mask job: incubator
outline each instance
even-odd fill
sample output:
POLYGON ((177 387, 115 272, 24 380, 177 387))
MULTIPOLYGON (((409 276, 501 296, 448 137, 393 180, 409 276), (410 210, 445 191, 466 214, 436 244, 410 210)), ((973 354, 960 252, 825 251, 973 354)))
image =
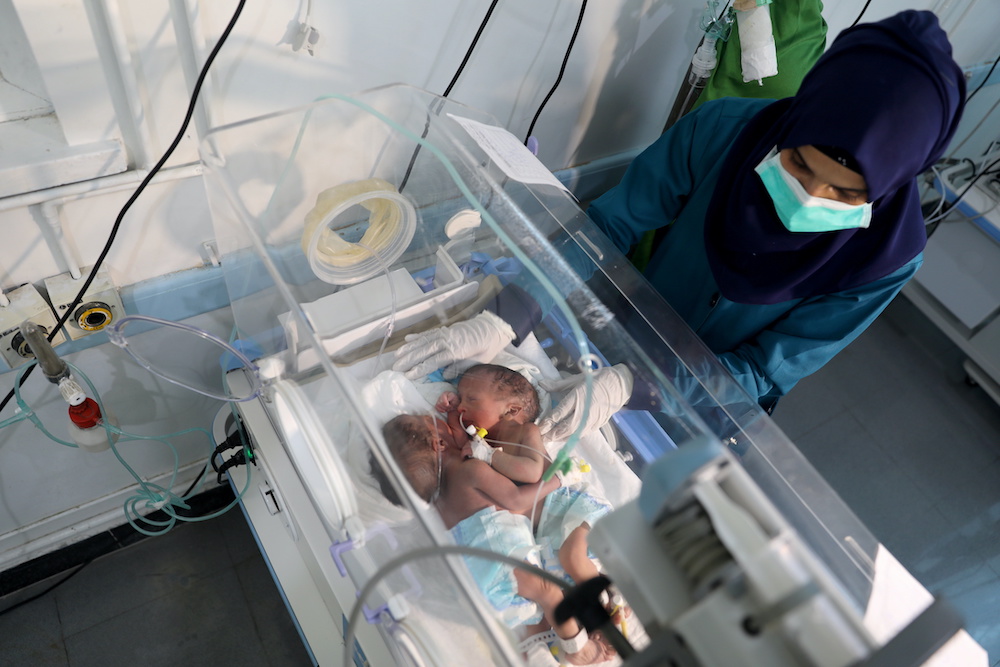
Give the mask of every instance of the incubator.
MULTIPOLYGON (((393 369, 396 351, 410 336, 480 317, 484 309, 515 320, 503 300, 512 293, 535 317, 496 360, 532 379, 544 409, 563 398, 544 381, 578 378, 585 402, 596 397, 593 379, 604 366, 627 367, 634 381, 631 402, 599 429, 576 428, 564 440, 546 443, 550 473, 571 478, 618 509, 637 501, 646 469, 669 453, 716 443, 762 492, 761 501, 782 517, 822 576, 820 587, 843 617, 861 619, 870 601, 879 544, 809 466, 796 449, 617 250, 596 230, 572 195, 515 139, 484 113, 411 87, 393 85, 350 96, 332 96, 303 107, 221 127, 208 134, 201 149, 216 238, 235 324, 230 351, 221 354, 224 374, 207 372, 205 394, 229 397, 235 409, 219 412, 217 442, 241 426, 250 440, 244 465, 228 467, 245 512, 296 624, 317 664, 522 664, 525 647, 546 639, 505 621, 480 592, 462 556, 433 552, 455 543, 433 507, 417 496, 388 450, 381 426, 398 413, 430 414, 439 393, 455 385, 448 368, 412 378, 393 369), (372 465, 381 466, 404 506, 390 504, 372 474, 372 465)), ((883 642, 857 621, 849 629, 863 653, 883 642)), ((625 630, 635 646, 650 640, 636 613, 625 630)), ((139 322, 129 340, 135 354, 145 336, 164 335, 139 322)), ((630 559, 605 543, 608 564, 630 559)))

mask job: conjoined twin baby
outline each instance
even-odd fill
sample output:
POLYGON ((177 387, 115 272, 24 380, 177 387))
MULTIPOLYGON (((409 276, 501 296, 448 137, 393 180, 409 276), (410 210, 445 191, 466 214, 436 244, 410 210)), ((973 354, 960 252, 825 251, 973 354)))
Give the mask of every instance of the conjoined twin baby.
MULTIPOLYGON (((593 522, 611 511, 610 505, 578 489, 560 485, 560 477, 541 482, 548 458, 536 422, 540 412, 538 394, 527 378, 510 368, 482 363, 469 368, 459 379, 455 392, 444 392, 435 407, 443 416, 399 414, 382 428, 389 449, 414 491, 437 510, 458 544, 482 548, 562 572, 577 584, 600 574, 588 551, 587 537, 593 522)), ((479 587, 508 627, 527 626, 527 633, 553 628, 566 661, 574 665, 602 662, 615 656, 611 645, 598 633, 590 637, 573 619, 556 624, 553 612, 564 596, 561 588, 523 569, 480 558, 467 557, 466 561, 479 587)), ((403 502, 373 457, 370 466, 385 496, 399 506, 403 502)))

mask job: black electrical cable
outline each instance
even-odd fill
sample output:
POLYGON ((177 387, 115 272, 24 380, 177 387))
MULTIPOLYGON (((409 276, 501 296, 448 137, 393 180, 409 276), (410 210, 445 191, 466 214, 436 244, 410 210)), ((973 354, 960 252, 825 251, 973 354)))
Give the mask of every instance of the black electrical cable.
MULTIPOLYGON (((121 209, 111 230, 107 240, 90 273, 73 301, 59 319, 52 331, 48 333, 47 338, 51 342, 65 324, 91 285, 110 250, 125 215, 152 179, 161 169, 180 143, 193 116, 199 93, 212 63, 234 27, 243 9, 246 0, 239 0, 238 6, 219 40, 209 55, 194 86, 186 114, 180 129, 168 149, 140 183, 136 190, 121 209)), ((0 412, 9 403, 15 393, 13 388, 0 403, 0 412)), ((36 366, 31 366, 21 377, 20 384, 21 386, 36 366)))
POLYGON ((457 82, 460 76, 467 64, 481 36, 484 31, 499 0, 493 0, 475 35, 466 52, 460 64, 442 95, 443 97, 447 97, 457 82))
POLYGON ((531 136, 537 121, 542 111, 560 84, 566 70, 569 58, 578 35, 584 16, 587 4, 587 0, 582 0, 580 9, 575 27, 568 45, 556 80, 546 96, 543 100, 530 124, 525 137, 525 145, 531 136))
POLYGON ((859 14, 852 24, 848 27, 853 27, 859 23, 862 17, 865 13, 871 3, 871 0, 867 0, 867 1, 859 14))
POLYGON ((32 602, 48 594, 75 576, 95 559, 92 558, 78 565, 71 573, 50 586, 43 591, 21 601, 7 608, 0 611, 0 615, 4 615, 32 602))
POLYGON ((1000 164, 1000 158, 998 158, 984 168, 969 181, 955 200, 938 215, 942 217, 951 212, 962 200, 966 194, 974 185, 974 184, 984 176, 991 172, 992 168, 1000 164))
POLYGON ((992 168, 1000 164, 1000 157, 989 164, 970 180, 952 203, 935 216, 936 220, 927 234, 928 238, 934 233, 943 219, 955 209, 974 185, 978 181, 984 176, 988 174, 992 168))
MULTIPOLYGON (((468 63, 477 44, 484 31, 499 0, 493 0, 466 52, 460 64, 441 96, 447 98, 468 63)), ((401 192, 407 183, 422 145, 418 144, 413 153, 399 187, 397 191, 401 192)), ((429 115, 420 139, 425 139, 429 131, 430 123, 429 115)), ((435 112, 440 110, 440 105, 435 112)))
POLYGON ((207 471, 208 465, 202 467, 201 471, 198 476, 194 479, 186 490, 181 494, 180 498, 185 500, 188 496, 203 478, 207 471))
POLYGON ((966 103, 968 103, 985 85, 995 70, 1000 59, 1000 55, 998 55, 983 80, 974 91, 966 96, 966 103))

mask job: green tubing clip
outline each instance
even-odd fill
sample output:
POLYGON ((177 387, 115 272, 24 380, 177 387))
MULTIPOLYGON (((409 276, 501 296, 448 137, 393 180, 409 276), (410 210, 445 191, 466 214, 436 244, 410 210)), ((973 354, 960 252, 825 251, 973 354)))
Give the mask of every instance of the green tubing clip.
POLYGON ((543 482, 549 481, 557 471, 565 475, 572 469, 573 461, 566 452, 561 450, 545 472, 543 474, 541 480, 543 482))

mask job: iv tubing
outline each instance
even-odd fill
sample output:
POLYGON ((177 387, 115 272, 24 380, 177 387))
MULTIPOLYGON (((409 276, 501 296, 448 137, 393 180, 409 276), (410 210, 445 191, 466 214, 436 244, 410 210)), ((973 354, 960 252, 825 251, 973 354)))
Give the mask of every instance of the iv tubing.
POLYGON ((413 561, 435 556, 460 555, 472 556, 506 564, 533 574, 565 590, 571 588, 569 583, 540 568, 518 559, 487 550, 458 545, 441 545, 416 549, 402 554, 382 565, 368 580, 358 593, 348 618, 345 636, 343 665, 353 664, 354 639, 360 615, 366 600, 382 581, 397 570, 413 561))
POLYGON ((372 256, 381 266, 387 279, 389 286, 391 298, 391 310, 387 320, 385 333, 380 347, 375 359, 373 366, 372 377, 377 375, 381 358, 383 354, 388 341, 394 330, 397 311, 397 294, 392 278, 390 268, 383 258, 371 248, 360 242, 354 244, 369 252, 372 256))
MULTIPOLYGON (((198 517, 187 517, 176 514, 173 508, 191 509, 186 501, 192 494, 182 497, 169 490, 174 486, 180 465, 178 452, 175 446, 166 439, 196 432, 204 433, 211 444, 215 444, 212 436, 206 429, 195 427, 162 436, 143 436, 126 432, 102 419, 99 425, 105 429, 111 449, 117 459, 139 485, 141 491, 126 499, 123 508, 128 522, 137 532, 149 536, 155 536, 169 531, 179 521, 204 521, 221 515, 236 505, 250 487, 251 471, 248 465, 246 483, 233 501, 224 508, 213 513, 198 517), (127 441, 140 440, 150 440, 162 442, 170 448, 174 457, 174 468, 168 485, 164 486, 143 480, 121 455, 111 434, 117 434, 127 441), (143 507, 162 510, 169 518, 163 522, 142 516, 137 508, 140 503, 144 503, 143 507), (148 530, 137 524, 140 520, 148 524, 166 528, 156 531, 148 530)), ((37 362, 33 360, 20 369, 14 385, 14 392, 20 413, 0 423, 0 428, 28 418, 48 439, 64 446, 78 448, 76 444, 57 437, 45 427, 35 412, 21 397, 20 389, 21 379, 37 362)), ((75 377, 83 379, 101 410, 102 415, 107 413, 99 394, 90 379, 75 365, 66 362, 75 377)))

